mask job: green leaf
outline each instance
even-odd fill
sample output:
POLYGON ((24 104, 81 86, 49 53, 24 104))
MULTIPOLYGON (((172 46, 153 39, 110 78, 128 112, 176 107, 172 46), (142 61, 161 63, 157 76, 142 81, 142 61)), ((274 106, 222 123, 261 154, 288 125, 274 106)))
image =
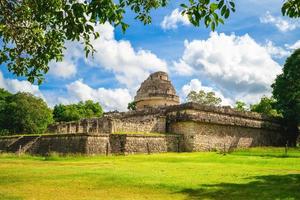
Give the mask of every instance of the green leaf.
POLYGON ((212 22, 211 25, 211 30, 214 31, 215 31, 215 26, 216 26, 215 22, 212 22))
POLYGON ((221 0, 218 4, 218 9, 221 9, 224 4, 224 0, 221 0))
POLYGON ((211 13, 212 12, 214 12, 218 7, 219 6, 215 3, 211 3, 210 6, 211 13))
POLYGON ((226 20, 228 18, 230 14, 230 10, 228 9, 227 8, 224 16, 226 20))
POLYGON ((215 13, 212 13, 212 14, 214 17, 215 21, 218 21, 219 16, 215 13))
POLYGON ((180 4, 181 7, 187 9, 188 7, 188 6, 184 4, 180 4))
POLYGON ((227 9, 228 8, 224 5, 221 10, 221 15, 224 16, 226 12, 227 9))
POLYGON ((210 17, 208 14, 204 19, 205 26, 208 27, 211 21, 210 17))
POLYGON ((222 24, 224 24, 224 20, 221 18, 219 18, 218 21, 222 24))

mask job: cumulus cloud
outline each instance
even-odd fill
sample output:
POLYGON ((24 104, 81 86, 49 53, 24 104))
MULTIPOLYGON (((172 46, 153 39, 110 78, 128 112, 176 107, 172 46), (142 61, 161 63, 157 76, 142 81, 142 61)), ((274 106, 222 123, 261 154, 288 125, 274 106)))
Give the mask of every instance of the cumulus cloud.
POLYGON ((193 74, 194 70, 191 66, 187 64, 184 60, 180 59, 178 62, 174 61, 173 64, 174 69, 172 70, 176 73, 180 75, 189 76, 193 74))
POLYGON ((276 46, 275 45, 272 41, 268 40, 267 41, 264 47, 265 47, 267 51, 272 57, 277 58, 283 58, 289 56, 291 52, 287 50, 284 48, 276 46))
POLYGON ((52 62, 50 63, 50 67, 49 74, 51 74, 58 77, 65 78, 69 78, 77 74, 77 69, 75 63, 69 60, 64 60, 61 62, 52 62))
POLYGON ((168 71, 166 62, 150 51, 142 49, 135 50, 129 41, 123 40, 118 41, 114 37, 114 29, 110 24, 106 23, 95 27, 100 34, 100 38, 91 42, 96 50, 96 52, 93 59, 86 60, 91 66, 103 68, 114 73, 117 80, 121 84, 126 86, 132 90, 136 90, 139 85, 151 72, 158 71, 168 71))
MULTIPOLYGON (((278 74, 281 73, 281 66, 272 59, 266 48, 256 43, 249 35, 237 36, 233 34, 229 35, 215 33, 211 33, 210 37, 206 40, 194 40, 190 42, 185 41, 185 48, 182 58, 176 63, 184 67, 184 66, 188 69, 180 69, 174 68, 173 70, 180 75, 180 71, 188 71, 204 80, 204 79, 210 81, 226 97, 234 100, 244 100, 248 103, 252 103, 257 101, 258 97, 271 92, 270 86, 278 74), (245 97, 250 95, 254 98, 245 97)), ((182 75, 187 75, 183 73, 182 75)))
POLYGON ((8 91, 12 93, 23 92, 27 92, 44 99, 44 97, 39 88, 37 85, 32 85, 30 82, 26 81, 20 81, 16 79, 5 79, 3 76, 2 72, 0 70, 0 88, 3 88, 8 91))
POLYGON ((124 89, 120 88, 114 89, 98 88, 96 89, 92 88, 86 84, 81 80, 77 80, 77 81, 71 83, 67 85, 67 89, 68 97, 69 102, 65 99, 61 98, 60 101, 65 101, 62 103, 68 103, 82 101, 91 100, 98 102, 101 104, 105 111, 117 110, 121 111, 125 111, 127 108, 127 104, 132 101, 132 98, 130 94, 128 89, 124 89))
POLYGON ((231 99, 227 98, 225 98, 221 92, 211 87, 205 86, 203 86, 200 80, 196 79, 192 79, 189 83, 185 84, 181 89, 180 94, 181 92, 181 98, 185 100, 185 99, 187 96, 191 91, 195 91, 197 92, 201 90, 205 91, 206 92, 213 92, 217 95, 216 96, 222 99, 222 101, 221 105, 233 105, 233 103, 231 99))
POLYGON ((85 60, 83 49, 83 46, 77 42, 66 42, 66 48, 64 51, 64 56, 63 61, 59 62, 52 61, 49 65, 49 74, 56 77, 65 79, 73 77, 77 74, 77 65, 79 64, 79 60, 85 60))
MULTIPOLYGON (((76 76, 78 66, 83 62, 89 67, 96 67, 101 68, 113 73, 116 81, 126 88, 109 89, 105 88, 92 88, 86 84, 81 79, 66 85, 66 94, 62 91, 55 93, 48 91, 44 92, 47 97, 50 105, 54 105, 60 103, 66 104, 75 103, 79 101, 84 101, 89 99, 100 102, 106 111, 111 110, 126 110, 128 102, 132 101, 132 96, 135 92, 142 81, 151 73, 155 71, 168 71, 166 62, 148 50, 142 49, 136 50, 128 40, 115 40, 114 27, 107 23, 95 26, 94 25, 95 30, 100 33, 100 38, 90 41, 96 51, 93 57, 85 58, 83 47, 80 43, 68 42, 66 46, 65 56, 63 62, 51 63, 50 68, 50 74, 63 78, 68 78, 76 76)), ((98 78, 101 79, 101 73, 98 78)))
POLYGON ((298 40, 298 41, 291 45, 286 45, 287 47, 288 48, 292 50, 295 50, 300 48, 300 40, 298 40))
POLYGON ((260 21, 261 23, 274 25, 277 29, 283 32, 285 32, 295 30, 295 29, 300 27, 300 23, 298 21, 294 21, 285 19, 282 17, 278 17, 271 15, 271 14, 268 10, 264 16, 260 17, 260 21))
POLYGON ((100 33, 100 38, 90 41, 96 51, 93 57, 85 58, 82 45, 75 43, 67 43, 67 47, 65 53, 64 61, 60 63, 52 63, 50 69, 50 73, 59 77, 68 78, 74 76, 78 72, 76 68, 80 60, 84 61, 89 66, 103 68, 108 71, 113 72, 117 81, 122 84, 133 90, 137 89, 138 85, 152 72, 157 71, 168 71, 166 62, 150 51, 143 49, 135 50, 130 42, 125 40, 116 40, 114 36, 114 27, 107 23, 101 24, 94 27, 96 31, 100 33))
POLYGON ((182 15, 179 9, 174 9, 171 14, 164 17, 163 21, 161 23, 161 27, 165 30, 173 29, 177 29, 178 25, 181 25, 186 26, 190 25, 190 23, 187 16, 186 15, 182 15))

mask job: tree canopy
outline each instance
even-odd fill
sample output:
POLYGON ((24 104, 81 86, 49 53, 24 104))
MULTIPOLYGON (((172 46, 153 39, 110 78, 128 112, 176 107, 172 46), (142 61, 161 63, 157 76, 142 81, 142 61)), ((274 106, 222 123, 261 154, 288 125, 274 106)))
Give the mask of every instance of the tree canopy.
POLYGON ((40 98, 28 93, 20 93, 12 94, 7 91, 3 89, 0 89, 0 135, 13 134, 38 134, 43 133, 46 131, 49 124, 53 123, 53 121, 69 121, 78 120, 83 118, 100 117, 102 116, 103 112, 102 108, 99 103, 95 103, 91 100, 80 102, 76 104, 64 105, 60 104, 55 106, 53 111, 50 109, 44 101, 40 98))
MULTIPOLYGON (((88 0, 84 1, 72 0, 0 0, 0 40, 1 44, 0 53, 0 65, 5 64, 11 72, 18 76, 23 76, 27 77, 28 81, 42 83, 44 75, 49 69, 48 65, 50 61, 61 61, 63 58, 63 52, 66 41, 79 41, 83 43, 86 56, 93 54, 94 49, 90 41, 102 36, 94 29, 94 24, 103 24, 107 22, 115 26, 120 26, 124 32, 129 26, 124 20, 126 12, 130 10, 136 14, 135 18, 145 24, 151 23, 151 11, 158 8, 167 6, 169 0, 121 0, 117 1, 111 0, 88 0)), ((229 17, 231 13, 235 11, 235 0, 189 0, 187 4, 185 0, 181 5, 182 14, 186 15, 191 23, 195 26, 200 26, 201 24, 214 30, 220 23, 223 24, 225 19, 229 17)), ((282 14, 291 17, 300 17, 300 2, 297 0, 284 0, 282 8, 282 14)))
POLYGON ((131 111, 136 110, 136 102, 129 102, 127 108, 129 110, 133 110, 131 111))
POLYGON ((206 92, 203 90, 199 90, 198 92, 194 91, 191 91, 187 96, 187 101, 190 102, 198 103, 203 105, 212 106, 219 106, 222 101, 221 98, 217 97, 214 92, 206 92))
POLYGON ((46 130, 48 126, 52 121, 52 111, 42 99, 34 96, 28 93, 23 93, 11 94, 6 91, 2 89, 0 93, 1 104, 0 115, 0 127, 2 131, 5 130, 11 134, 19 134, 23 133, 30 134, 42 133, 46 130))
POLYGON ((250 105, 250 111, 264 114, 271 117, 278 117, 282 115, 277 111, 276 106, 276 100, 272 97, 268 98, 270 97, 263 96, 260 101, 256 104, 254 104, 250 105))
POLYGON ((289 127, 292 129, 291 132, 295 132, 291 136, 292 138, 297 130, 297 126, 300 122, 300 49, 295 50, 291 56, 287 58, 283 68, 283 73, 277 76, 275 82, 272 86, 273 90, 273 95, 277 102, 276 105, 279 110, 282 114, 286 121, 289 127))
POLYGON ((53 114, 54 120, 58 122, 63 121, 73 121, 78 120, 84 118, 101 117, 103 113, 102 106, 98 103, 99 102, 95 103, 91 100, 87 100, 89 101, 81 102, 74 104, 64 105, 60 104, 55 106, 53 112, 53 114))
POLYGON ((234 108, 235 109, 238 111, 247 111, 248 110, 246 106, 248 105, 244 102, 242 101, 236 101, 234 108))

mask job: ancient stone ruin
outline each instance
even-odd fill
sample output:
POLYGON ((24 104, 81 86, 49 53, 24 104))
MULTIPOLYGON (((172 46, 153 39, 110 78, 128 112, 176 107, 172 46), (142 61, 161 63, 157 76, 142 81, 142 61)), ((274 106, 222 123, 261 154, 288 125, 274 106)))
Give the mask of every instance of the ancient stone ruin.
POLYGON ((285 133, 285 129, 279 121, 271 118, 265 117, 257 113, 247 112, 240 112, 228 107, 215 107, 205 106, 193 103, 179 104, 179 99, 174 88, 168 78, 167 74, 163 72, 158 72, 150 75, 147 80, 143 82, 135 98, 138 108, 136 111, 123 112, 115 112, 105 113, 102 118, 84 119, 79 121, 59 123, 54 124, 49 127, 49 135, 37 136, 26 136, 4 137, 0 138, 0 150, 14 152, 26 152, 34 154, 47 154, 51 152, 56 152, 64 154, 70 153, 91 154, 120 154, 143 153, 176 152, 216 151, 214 150, 229 151, 235 148, 245 148, 259 146, 278 146, 286 144, 285 133))
POLYGON ((164 72, 157 72, 152 74, 143 82, 138 90, 134 100, 136 104, 136 107, 138 110, 147 108, 152 107, 162 107, 172 105, 177 105, 181 102, 179 102, 179 98, 176 94, 176 91, 173 86, 170 80, 169 79, 168 74, 164 72))

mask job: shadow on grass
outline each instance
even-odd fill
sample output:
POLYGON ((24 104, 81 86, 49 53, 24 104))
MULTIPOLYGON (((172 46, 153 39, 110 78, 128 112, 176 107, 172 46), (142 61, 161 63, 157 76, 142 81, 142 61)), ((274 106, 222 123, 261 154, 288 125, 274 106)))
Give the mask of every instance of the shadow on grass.
POLYGON ((300 199, 300 174, 291 174, 287 175, 275 175, 263 176, 249 177, 257 180, 247 183, 243 184, 225 183, 210 185, 203 185, 198 189, 185 189, 179 192, 188 195, 186 199, 191 200, 209 199, 214 200, 219 200, 224 199, 228 200, 232 199, 243 200, 249 200, 256 199, 271 200, 275 199, 282 200, 296 200, 300 199))

